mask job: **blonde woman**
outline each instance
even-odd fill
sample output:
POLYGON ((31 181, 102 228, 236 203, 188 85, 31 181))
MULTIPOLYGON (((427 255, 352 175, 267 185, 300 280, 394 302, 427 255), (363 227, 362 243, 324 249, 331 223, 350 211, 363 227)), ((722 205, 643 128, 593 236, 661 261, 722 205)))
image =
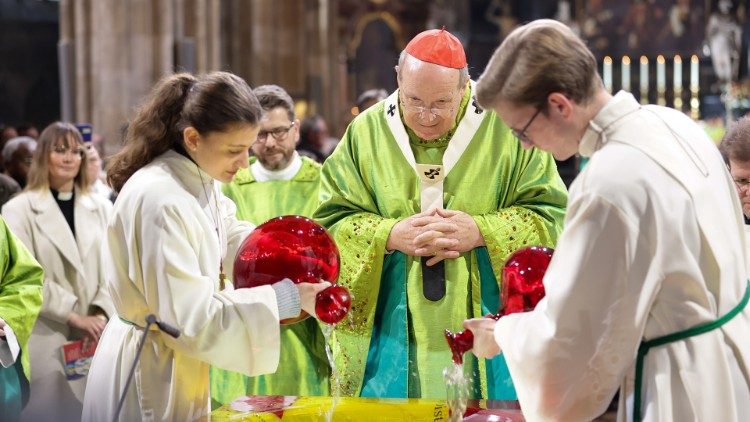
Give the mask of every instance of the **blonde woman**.
POLYGON ((66 380, 60 346, 71 340, 82 339, 85 343, 98 340, 109 317, 114 314, 114 306, 104 283, 101 254, 111 205, 107 200, 89 192, 90 184, 86 173, 87 159, 81 135, 72 124, 57 122, 47 127, 40 136, 31 166, 28 183, 24 191, 5 204, 2 211, 8 225, 30 250, 45 270, 42 310, 28 343, 32 368, 30 401, 22 414, 22 420, 80 420, 86 378, 66 380))

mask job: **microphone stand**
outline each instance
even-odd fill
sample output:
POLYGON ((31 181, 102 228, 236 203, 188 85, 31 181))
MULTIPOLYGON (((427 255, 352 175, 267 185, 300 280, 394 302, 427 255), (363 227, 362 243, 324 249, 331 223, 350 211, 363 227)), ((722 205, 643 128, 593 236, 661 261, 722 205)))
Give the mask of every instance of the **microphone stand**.
POLYGON ((113 418, 113 422, 117 422, 121 410, 136 368, 137 364, 139 361, 146 338, 152 325, 156 324, 160 331, 162 331, 174 338, 178 338, 180 335, 180 330, 167 324, 157 320, 155 314, 150 314, 145 317, 146 324, 135 358, 129 372, 124 389, 119 400, 117 408, 113 418))

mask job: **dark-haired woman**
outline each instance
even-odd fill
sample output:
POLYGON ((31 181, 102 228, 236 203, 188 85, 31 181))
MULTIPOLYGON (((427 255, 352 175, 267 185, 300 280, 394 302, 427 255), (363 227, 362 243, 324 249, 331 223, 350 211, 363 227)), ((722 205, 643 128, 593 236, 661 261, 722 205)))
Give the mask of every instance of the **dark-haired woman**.
POLYGON ((38 140, 25 190, 5 204, 2 211, 9 227, 24 243, 44 269, 43 305, 29 341, 29 354, 31 366, 30 399, 22 414, 22 421, 53 420, 67 421, 80 419, 86 382, 85 378, 67 379, 61 348, 68 341, 81 339, 87 344, 99 339, 108 318, 116 312, 104 281, 102 246, 105 241, 106 227, 111 211, 111 202, 90 192, 86 169, 87 163, 83 141, 76 127, 70 124, 57 122, 44 129, 38 140))
POLYGON ((261 109, 249 86, 241 79, 226 72, 216 72, 197 78, 188 74, 171 75, 159 82, 129 125, 124 149, 111 159, 108 176, 111 185, 119 193, 109 227, 107 279, 120 318, 113 318, 107 326, 91 368, 84 405, 83 421, 105 421, 113 418, 149 314, 182 330, 181 336, 175 339, 155 329, 149 334, 120 415, 120 420, 194 420, 209 413, 209 364, 250 375, 275 372, 279 354, 279 319, 298 315, 301 309, 314 313, 314 295, 328 283, 295 285, 286 279, 271 286, 234 290, 222 279, 231 272, 236 250, 253 226, 235 219, 233 203, 221 194, 217 181, 229 182, 241 167, 247 167, 249 146, 256 140, 261 109))

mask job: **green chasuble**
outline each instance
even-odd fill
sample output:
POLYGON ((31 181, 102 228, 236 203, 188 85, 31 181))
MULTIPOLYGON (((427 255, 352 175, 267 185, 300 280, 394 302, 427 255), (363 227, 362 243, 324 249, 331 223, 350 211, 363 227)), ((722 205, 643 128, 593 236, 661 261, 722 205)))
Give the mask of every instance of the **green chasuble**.
MULTIPOLYGON (((323 336, 315 318, 309 318, 301 322, 281 327, 281 341, 280 360, 277 372, 273 374, 251 377, 241 374, 216 368, 211 368, 211 396, 214 405, 230 403, 235 398, 247 395, 289 395, 324 396, 329 395, 329 382, 330 370, 324 347, 323 336)), ((278 180, 259 182, 255 180, 249 168, 240 170, 232 182, 223 186, 223 193, 234 201, 237 207, 237 218, 248 221, 258 225, 274 217, 293 214, 311 217, 317 206, 321 165, 306 157, 302 157, 302 167, 291 180, 278 180)), ((256 157, 250 157, 250 165, 256 161, 256 157)))
MULTIPOLYGON (((480 109, 467 88, 454 129, 443 138, 427 142, 404 130, 396 93, 356 117, 334 152, 324 163, 321 177, 321 203, 314 217, 332 231, 341 253, 342 267, 339 282, 351 290, 353 301, 349 317, 337 326, 332 342, 335 362, 340 374, 340 394, 352 396, 444 398, 446 393, 442 372, 451 362, 451 355, 443 335, 445 329, 460 331, 466 318, 483 316, 498 311, 502 267, 507 256, 524 245, 554 245, 562 227, 567 194, 551 155, 536 149, 524 150, 508 129, 494 113, 480 109), (397 252, 385 254, 385 246, 390 230, 396 222, 421 211, 421 182, 412 164, 413 160, 418 164, 453 163, 443 182, 443 208, 464 211, 473 217, 487 245, 445 262, 446 295, 438 301, 429 301, 423 296, 420 259, 397 252), (456 161, 454 151, 463 143, 467 147, 456 161)), ((473 375, 473 398, 512 399, 516 396, 502 355, 491 360, 478 360, 468 353, 465 366, 473 375)))
MULTIPOLYGON (((23 401, 27 401, 30 375, 29 354, 27 350, 28 341, 42 304, 43 269, 19 239, 9 231, 4 220, 0 217, 0 270, 2 271, 0 281, 0 316, 13 331, 20 347, 19 355, 14 364, 7 368, 0 365, 0 420, 14 420, 19 419, 23 401)), ((7 341, 3 336, 0 342, 7 341)))

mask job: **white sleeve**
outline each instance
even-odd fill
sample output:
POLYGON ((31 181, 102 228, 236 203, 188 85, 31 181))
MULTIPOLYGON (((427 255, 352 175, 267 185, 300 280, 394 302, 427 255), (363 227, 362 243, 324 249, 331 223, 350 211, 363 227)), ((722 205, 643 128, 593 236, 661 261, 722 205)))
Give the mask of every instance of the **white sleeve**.
POLYGON ((140 252, 141 266, 145 280, 149 281, 145 293, 149 310, 163 320, 181 329, 182 334, 177 340, 164 335, 168 346, 185 354, 221 368, 252 375, 274 372, 278 365, 280 337, 278 307, 274 289, 270 286, 235 290, 227 289, 218 293, 214 291, 215 281, 201 271, 199 251, 203 243, 203 236, 190 221, 191 216, 178 206, 160 208, 144 213, 142 248, 140 252), (238 359, 237 350, 243 351, 244 356, 238 359))
POLYGON ((582 197, 568 207, 569 216, 544 280, 546 295, 533 312, 514 314, 501 318, 495 326, 495 338, 504 353, 524 415, 530 420, 592 420, 605 411, 622 380, 633 364, 645 324, 647 309, 643 301, 655 292, 644 292, 643 281, 646 277, 638 272, 647 265, 638 266, 639 259, 646 259, 647 246, 639 244, 637 226, 619 209, 600 197, 582 197))
POLYGON ((18 357, 20 350, 20 346, 16 336, 11 326, 6 323, 1 319, 0 319, 4 324, 3 329, 5 333, 4 340, 0 340, 0 363, 5 369, 13 365, 18 357))

